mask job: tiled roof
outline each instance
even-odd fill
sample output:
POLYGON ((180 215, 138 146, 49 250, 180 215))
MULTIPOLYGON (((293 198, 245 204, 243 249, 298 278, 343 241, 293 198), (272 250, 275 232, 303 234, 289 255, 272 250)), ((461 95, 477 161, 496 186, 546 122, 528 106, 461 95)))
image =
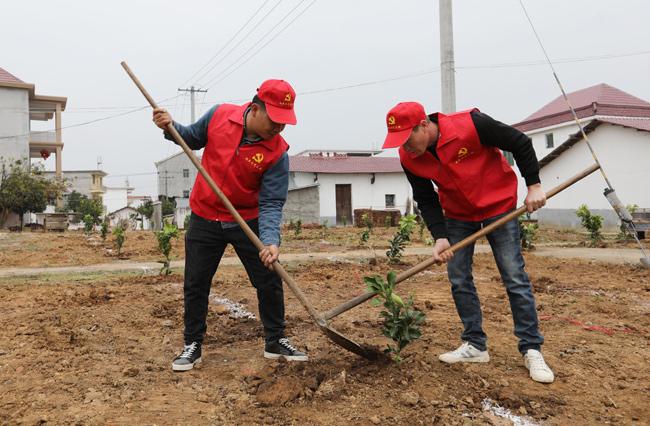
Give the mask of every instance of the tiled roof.
POLYGON ((23 84, 26 82, 24 82, 13 75, 2 68, 0 68, 0 83, 19 83, 23 84))
POLYGON ((330 173, 399 173, 403 172, 399 158, 395 157, 360 157, 352 156, 348 157, 344 156, 329 157, 313 156, 290 156, 290 171, 295 172, 330 173))
MULTIPOLYGON (((567 95, 579 118, 583 118, 598 115, 638 117, 650 117, 650 103, 609 85, 603 83, 598 85, 573 92, 567 95)), ((566 122, 572 121, 573 117, 563 97, 560 96, 526 118, 513 126, 524 132, 566 122)))
POLYGON ((609 117, 599 117, 598 120, 607 123, 635 129, 637 130, 650 132, 650 118, 639 118, 609 117))

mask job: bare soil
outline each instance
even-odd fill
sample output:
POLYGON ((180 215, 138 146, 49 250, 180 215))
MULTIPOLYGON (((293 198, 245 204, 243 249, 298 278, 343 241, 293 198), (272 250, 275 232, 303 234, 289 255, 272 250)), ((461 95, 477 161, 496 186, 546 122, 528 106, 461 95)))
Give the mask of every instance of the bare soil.
MULTIPOLYGON (((21 233, 0 232, 0 267, 46 267, 91 265, 127 260, 143 262, 163 260, 153 231, 127 231, 126 238, 120 254, 118 256, 114 237, 109 234, 104 242, 96 232, 88 236, 81 231, 69 231, 62 233, 37 231, 31 232, 27 230, 21 233)), ((365 228, 350 227, 330 228, 303 228, 298 235, 292 230, 285 227, 282 233, 282 245, 281 249, 283 253, 313 253, 363 249, 374 250, 381 254, 385 252, 389 245, 389 241, 398 230, 394 227, 375 227, 368 242, 361 242, 360 235, 365 228)), ((582 232, 547 229, 543 229, 538 232, 535 243, 541 246, 575 247, 588 246, 588 237, 582 232)), ((607 235, 603 246, 615 248, 637 248, 636 243, 629 241, 618 241, 615 234, 607 235)), ((180 238, 172 240, 172 260, 184 259, 184 232, 181 232, 180 238)), ((417 227, 408 246, 424 246, 431 243, 430 235, 425 229, 421 237, 417 227)), ((235 256, 234 251, 229 247, 226 252, 225 256, 235 256)), ((487 240, 481 239, 478 244, 487 244, 487 240)))
MULTIPOLYGON (((650 418, 650 271, 638 267, 527 256, 527 267, 536 291, 542 330, 546 338, 544 353, 556 374, 556 382, 548 386, 532 382, 517 351, 508 301, 493 260, 487 253, 475 256, 474 275, 483 305, 484 320, 492 361, 481 365, 445 365, 436 356, 458 345, 461 328, 450 294, 446 274, 443 268, 433 268, 401 284, 401 295, 414 294, 417 307, 427 314, 422 338, 406 348, 403 363, 371 363, 335 346, 320 333, 293 295, 286 291, 288 333, 296 345, 309 351, 308 363, 282 363, 262 358, 263 338, 259 320, 232 318, 223 305, 211 304, 202 366, 187 373, 172 373, 169 364, 182 345, 182 277, 128 274, 78 275, 2 279, 0 288, 0 424, 264 424, 287 425, 395 424, 492 425, 511 424, 482 409, 482 401, 487 398, 534 422, 548 424, 646 424, 650 418)), ((364 291, 361 277, 407 267, 422 259, 406 258, 408 264, 312 263, 286 266, 319 312, 326 310, 364 291)), ((380 331, 379 309, 364 304, 334 319, 333 326, 361 343, 383 347, 388 343, 380 331)), ((222 267, 215 278, 212 294, 239 303, 257 315, 255 293, 241 267, 222 267)))

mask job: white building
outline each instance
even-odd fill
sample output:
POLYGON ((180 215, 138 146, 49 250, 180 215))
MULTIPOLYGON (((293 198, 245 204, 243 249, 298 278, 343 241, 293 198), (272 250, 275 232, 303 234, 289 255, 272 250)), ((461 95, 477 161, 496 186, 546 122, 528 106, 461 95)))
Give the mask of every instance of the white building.
POLYGON ((377 157, 378 151, 311 151, 302 151, 294 156, 290 156, 290 172, 289 197, 285 211, 285 220, 290 219, 297 204, 299 208, 298 215, 311 217, 322 223, 326 220, 330 224, 352 224, 354 209, 374 209, 378 210, 397 209, 403 212, 412 204, 412 194, 410 186, 397 157, 377 157))
MULTIPOLYGON (((32 158, 39 158, 45 161, 54 153, 54 174, 61 177, 62 167, 62 152, 63 148, 61 119, 62 113, 65 109, 67 101, 65 97, 46 96, 36 94, 35 85, 23 81, 0 67, 0 162, 10 163, 19 160, 28 167, 32 158), (44 122, 54 119, 54 131, 33 131, 33 122, 44 122)), ((20 218, 15 214, 10 212, 5 214, 0 211, 0 226, 10 227, 20 223, 20 218)), ((26 224, 30 218, 25 219, 26 224)))
MULTIPOLYGON (((181 151, 155 163, 157 169, 158 179, 158 195, 170 198, 189 198, 193 186, 197 175, 198 171, 184 152, 181 151)), ((201 159, 200 152, 196 152, 199 162, 201 159)))
MULTIPOLYGON (((602 167, 621 201, 626 205, 635 204, 640 208, 650 208, 650 162, 650 103, 640 99, 606 84, 599 84, 568 95, 602 167)), ((595 163, 563 97, 559 97, 514 126, 531 137, 540 163, 540 177, 544 188, 548 190, 595 163)), ((603 194, 606 184, 600 171, 589 176, 548 201, 546 208, 539 211, 538 218, 541 223, 566 227, 579 227, 580 223, 574 212, 582 204, 586 204, 592 212, 604 216, 606 228, 617 227, 620 221, 603 194)), ((520 178, 519 193, 520 206, 526 194, 525 185, 520 178)))

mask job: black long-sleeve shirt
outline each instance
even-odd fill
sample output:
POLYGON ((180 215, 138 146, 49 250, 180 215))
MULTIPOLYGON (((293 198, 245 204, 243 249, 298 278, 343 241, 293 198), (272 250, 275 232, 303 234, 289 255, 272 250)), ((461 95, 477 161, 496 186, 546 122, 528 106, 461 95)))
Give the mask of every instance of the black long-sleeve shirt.
MULTIPOLYGON (((538 161, 530 138, 518 130, 494 119, 483 113, 474 110, 470 115, 477 131, 481 144, 494 147, 512 153, 518 168, 528 187, 529 186, 540 182, 538 161)), ((413 189, 413 197, 430 232, 435 239, 448 237, 442 209, 437 193, 434 188, 431 180, 414 175, 402 165, 406 175, 413 189)), ((434 155, 438 159, 436 151, 437 143, 427 149, 434 155)), ((437 114, 431 114, 428 118, 437 123, 437 114)))

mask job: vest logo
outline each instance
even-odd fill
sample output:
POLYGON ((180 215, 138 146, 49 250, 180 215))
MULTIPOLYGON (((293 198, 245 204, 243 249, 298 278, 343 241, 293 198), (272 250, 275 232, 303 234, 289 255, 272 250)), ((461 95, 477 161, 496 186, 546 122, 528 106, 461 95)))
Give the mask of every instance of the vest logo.
POLYGON ((251 157, 253 161, 254 161, 258 164, 260 164, 264 159, 264 155, 261 153, 257 153, 252 157, 251 157))
POLYGON ((470 154, 467 148, 466 147, 462 147, 458 152, 456 161, 454 162, 458 163, 468 157, 470 154))

